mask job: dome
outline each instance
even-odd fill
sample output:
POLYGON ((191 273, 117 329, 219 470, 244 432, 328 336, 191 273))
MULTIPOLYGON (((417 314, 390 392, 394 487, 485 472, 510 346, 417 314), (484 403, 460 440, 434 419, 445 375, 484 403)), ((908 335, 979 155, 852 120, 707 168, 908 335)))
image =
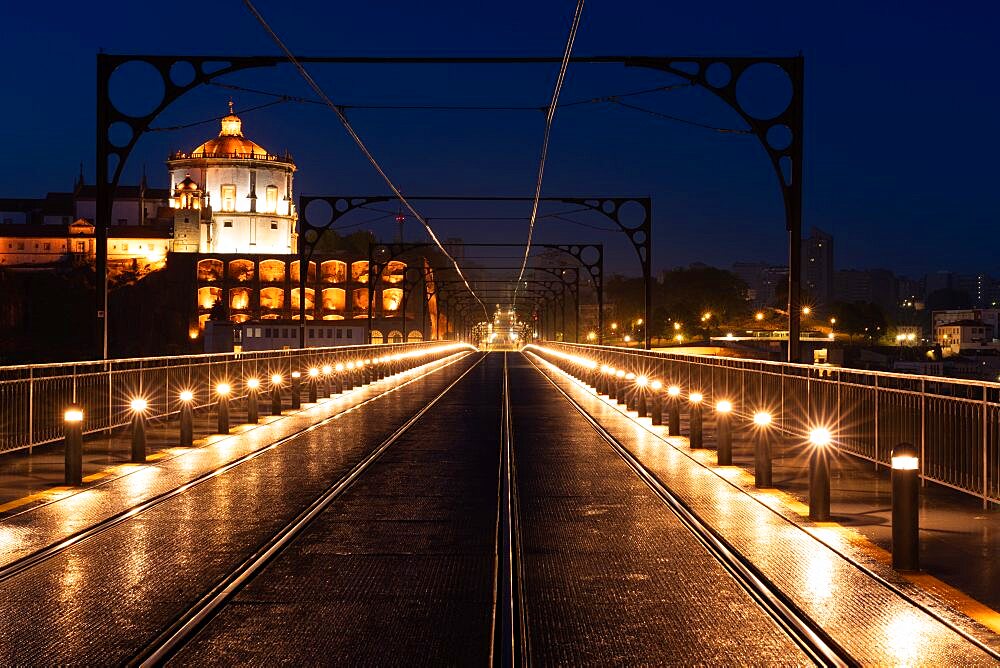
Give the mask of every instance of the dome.
POLYGON ((233 113, 233 102, 229 101, 229 114, 221 119, 221 129, 218 137, 205 142, 192 151, 192 157, 267 158, 268 152, 259 145, 243 136, 241 119, 233 113))

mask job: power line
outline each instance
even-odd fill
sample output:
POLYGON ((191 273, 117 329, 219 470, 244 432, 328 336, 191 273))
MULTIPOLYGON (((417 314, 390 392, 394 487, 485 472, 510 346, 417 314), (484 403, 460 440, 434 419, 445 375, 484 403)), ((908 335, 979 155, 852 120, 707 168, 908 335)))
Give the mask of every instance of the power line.
POLYGON ((648 114, 659 118, 693 126, 725 134, 734 134, 749 135, 753 134, 751 130, 735 128, 726 128, 714 126, 674 116, 628 103, 615 99, 609 101, 623 107, 648 114))
POLYGON ((361 138, 353 128, 341 109, 335 105, 273 30, 250 0, 244 0, 244 4, 260 23, 313 90, 337 116, 343 126, 359 148, 396 196, 421 223, 431 238, 443 254, 450 259, 457 273, 470 293, 481 304, 485 316, 488 317, 488 311, 484 302, 475 294, 462 272, 457 262, 444 247, 430 226, 406 198, 384 170, 361 138))
POLYGON ((578 0, 565 48, 559 72, 547 113, 535 192, 529 224, 528 236, 523 260, 514 291, 512 302, 516 305, 517 293, 528 261, 541 193, 545 166, 554 116, 565 77, 580 21, 585 0, 578 0))
MULTIPOLYGON (((226 116, 222 115, 210 118, 184 124, 172 126, 153 127, 148 129, 149 132, 163 132, 180 130, 220 121, 226 116)), ((279 99, 270 102, 255 106, 242 109, 237 112, 240 114, 245 114, 270 107, 292 101, 288 99, 279 99)))

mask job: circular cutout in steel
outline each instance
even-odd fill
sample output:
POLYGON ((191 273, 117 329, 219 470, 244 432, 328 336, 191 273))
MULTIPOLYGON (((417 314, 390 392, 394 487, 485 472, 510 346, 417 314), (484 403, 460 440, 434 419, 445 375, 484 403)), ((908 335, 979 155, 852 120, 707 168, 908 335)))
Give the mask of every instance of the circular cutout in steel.
POLYGON ((710 65, 705 72, 705 79, 708 84, 715 88, 722 88, 726 86, 731 82, 732 74, 730 67, 724 63, 718 62, 710 65))
POLYGON ((174 63, 171 67, 169 75, 172 83, 177 86, 182 87, 188 86, 194 81, 196 72, 194 67, 189 61, 179 61, 174 63))
POLYGON ((110 76, 108 94, 113 107, 124 115, 135 118, 145 117, 155 111, 164 100, 165 84, 162 75, 153 65, 145 61, 135 60, 124 63, 115 69, 110 76))
POLYGON ((740 76, 736 83, 736 98, 742 110, 755 119, 764 120, 776 118, 786 111, 791 103, 793 92, 792 83, 787 73, 780 67, 771 63, 757 63, 747 68, 740 76))
POLYGON ((125 122, 119 121, 109 125, 108 132, 108 141, 114 146, 120 148, 126 147, 133 138, 133 131, 131 126, 125 122))
POLYGON ((306 223, 313 227, 325 227, 331 224, 333 220, 333 209, 328 201, 324 199, 315 199, 308 202, 303 212, 303 218, 306 223))

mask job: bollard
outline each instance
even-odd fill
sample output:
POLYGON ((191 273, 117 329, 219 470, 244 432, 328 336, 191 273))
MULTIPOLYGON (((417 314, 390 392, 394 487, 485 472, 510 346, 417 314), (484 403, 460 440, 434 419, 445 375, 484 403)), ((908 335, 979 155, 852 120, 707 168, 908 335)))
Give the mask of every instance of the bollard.
POLYGON ((716 403, 717 427, 717 465, 722 466, 732 466, 732 448, 731 421, 732 403, 726 400, 722 400, 716 403))
POLYGON ((810 431, 809 442, 812 447, 809 460, 809 518, 814 521, 828 521, 830 517, 830 485, 829 462, 829 449, 832 439, 829 429, 818 427, 810 431))
POLYGON ((291 408, 294 410, 301 408, 301 373, 298 371, 292 371, 291 376, 291 408))
POLYGON ((336 375, 334 383, 334 394, 343 394, 344 390, 344 366, 342 363, 338 363, 335 368, 336 372, 336 375))
POLYGON ((247 395, 246 401, 247 405, 247 423, 255 424, 259 422, 259 416, 258 395, 260 384, 259 378, 251 378, 246 381, 247 395))
POLYGON ((623 386, 624 390, 624 401, 626 410, 631 411, 636 409, 637 390, 636 383, 636 375, 633 373, 627 373, 625 379, 623 386))
POLYGON ((891 457, 892 509, 892 558, 893 568, 906 571, 915 571, 919 569, 919 460, 916 448, 908 443, 899 443, 892 451, 891 457))
POLYGON ((662 415, 663 411, 662 386, 662 382, 658 380, 654 380, 651 384, 651 389, 652 393, 650 405, 651 413, 652 425, 659 426, 663 423, 662 415))
POLYGON ((689 420, 689 447, 693 449, 699 449, 703 447, 703 414, 702 405, 703 395, 698 392, 693 392, 689 394, 690 411, 689 420))
POLYGON ((84 411, 81 406, 74 404, 65 410, 64 415, 65 430, 64 465, 65 484, 71 486, 82 486, 82 451, 84 411))
POLYGON ((668 388, 668 435, 679 435, 680 431, 680 398, 681 390, 679 386, 673 385, 668 388))
POLYGON ((180 424, 179 445, 182 447, 192 447, 193 443, 193 409, 192 404, 194 397, 193 393, 189 390, 185 390, 180 392, 179 396, 181 403, 179 414, 180 424))
POLYGON ((281 388, 283 381, 283 377, 279 374, 274 374, 271 378, 271 415, 280 416, 282 412, 282 403, 281 388))
POLYGON ((131 462, 136 463, 144 463, 146 460, 146 438, 145 419, 144 414, 148 406, 147 400, 141 398, 136 398, 130 401, 130 407, 132 412, 131 433, 131 462))
POLYGON ((626 384, 625 379, 626 373, 620 369, 615 372, 615 377, 613 389, 614 389, 614 395, 612 398, 620 405, 625 405, 625 400, 626 384))
POLYGON ((331 375, 333 369, 331 365, 324 365, 322 368, 323 380, 322 391, 319 393, 324 397, 328 397, 332 396, 331 379, 331 375))
POLYGON ((311 367, 309 370, 308 401, 314 404, 318 402, 318 395, 319 369, 315 367, 311 367))
POLYGON ((755 486, 759 488, 772 488, 772 459, 771 426, 772 418, 769 412, 760 411, 754 414, 754 423, 756 427, 754 438, 754 452, 755 486))
POLYGON ((355 364, 352 360, 352 362, 348 362, 346 366, 347 370, 347 374, 345 380, 345 389, 349 391, 355 387, 355 364))
POLYGON ((221 434, 230 434, 229 396, 231 391, 231 386, 227 383, 223 382, 216 385, 216 392, 218 397, 217 416, 217 432, 221 434))
POLYGON ((637 406, 638 417, 642 418, 648 415, 648 395, 649 379, 645 376, 639 376, 636 380, 636 392, 637 398, 636 402, 637 406))

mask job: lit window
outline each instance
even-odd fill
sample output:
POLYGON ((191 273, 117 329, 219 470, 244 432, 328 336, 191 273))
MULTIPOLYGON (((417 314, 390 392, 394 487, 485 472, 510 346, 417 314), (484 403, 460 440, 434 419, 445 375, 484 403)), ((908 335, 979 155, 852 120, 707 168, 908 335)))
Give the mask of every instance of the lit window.
POLYGON ((277 186, 267 186, 266 191, 266 212, 275 213, 277 212, 277 186))
POLYGON ((234 184, 221 185, 222 203, 222 211, 235 211, 236 187, 234 184))
POLYGON ((232 228, 232 221, 224 221, 224 227, 227 228, 232 228))
POLYGON ((278 228, 278 226, 276 222, 272 221, 270 224, 270 229, 275 230, 279 229, 278 228))

